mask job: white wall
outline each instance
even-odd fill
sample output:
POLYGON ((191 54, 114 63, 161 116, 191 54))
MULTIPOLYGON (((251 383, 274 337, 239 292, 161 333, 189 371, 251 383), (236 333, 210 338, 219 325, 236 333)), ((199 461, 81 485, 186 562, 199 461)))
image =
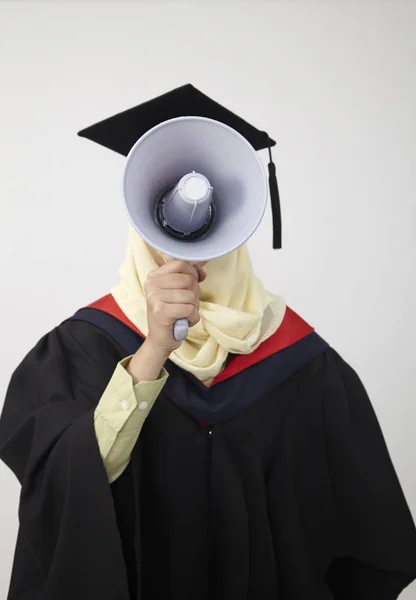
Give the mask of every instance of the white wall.
MULTIPOLYGON (((117 278, 117 268, 123 256, 126 227, 119 188, 124 158, 75 136, 78 129, 189 81, 270 134, 279 142, 274 153, 278 169, 284 219, 284 251, 272 252, 270 213, 251 242, 253 262, 271 290, 285 295, 289 303, 318 329, 359 371, 371 395, 411 508, 416 515, 416 481, 414 472, 416 405, 415 400, 416 374, 414 352, 416 290, 414 268, 416 96, 416 3, 412 2, 327 2, 225 3, 74 3, 0 2, 0 221, 1 307, 0 390, 2 398, 14 366, 41 335, 80 306, 106 293, 117 278)), ((0 483, 0 598, 6 596, 17 522, 18 485, 3 464, 0 483)), ((411 587, 402 598, 416 599, 416 587, 411 587)))

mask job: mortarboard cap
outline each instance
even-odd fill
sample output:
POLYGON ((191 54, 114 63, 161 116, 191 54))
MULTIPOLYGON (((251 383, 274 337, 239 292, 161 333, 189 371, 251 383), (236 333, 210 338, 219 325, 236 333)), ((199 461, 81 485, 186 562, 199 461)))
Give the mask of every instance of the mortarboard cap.
POLYGON ((258 151, 267 148, 269 152, 269 182, 273 224, 273 248, 281 248, 281 222, 280 203, 275 166, 272 160, 271 147, 277 143, 270 138, 266 132, 259 130, 198 90, 192 84, 187 84, 144 103, 99 122, 80 131, 78 135, 126 156, 139 138, 152 128, 167 120, 184 116, 197 116, 209 118, 223 123, 236 130, 258 151))

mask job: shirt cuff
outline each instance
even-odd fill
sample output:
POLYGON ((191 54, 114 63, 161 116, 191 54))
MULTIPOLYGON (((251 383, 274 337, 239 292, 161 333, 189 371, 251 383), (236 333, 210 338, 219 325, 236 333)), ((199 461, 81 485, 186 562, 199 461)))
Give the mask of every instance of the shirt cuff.
MULTIPOLYGON (((124 368, 132 357, 130 356, 119 362, 96 408, 94 416, 94 424, 101 455, 105 462, 119 435, 121 441, 126 440, 131 435, 137 434, 133 444, 137 441, 137 437, 144 422, 166 382, 168 377, 167 371, 162 369, 157 380, 151 381, 142 381, 134 385, 132 377, 124 368)), ((129 452, 125 458, 129 458, 132 448, 129 446, 129 452)))

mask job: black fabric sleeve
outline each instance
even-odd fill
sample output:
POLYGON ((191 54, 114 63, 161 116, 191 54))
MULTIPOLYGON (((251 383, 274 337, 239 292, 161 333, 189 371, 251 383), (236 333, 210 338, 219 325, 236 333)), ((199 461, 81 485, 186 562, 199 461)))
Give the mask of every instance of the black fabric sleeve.
POLYGON ((14 472, 22 485, 19 512, 20 525, 8 600, 88 600, 92 598, 128 600, 127 581, 111 491, 98 449, 93 422, 94 409, 120 357, 107 339, 93 333, 87 324, 69 322, 45 336, 29 354, 13 374, 0 421, 0 457, 14 472))
POLYGON ((276 444, 267 481, 270 522, 283 597, 298 600, 306 598, 325 600, 396 600, 400 593, 416 576, 416 533, 413 521, 393 466, 376 416, 367 394, 357 374, 332 349, 328 349, 297 377, 296 396, 292 395, 276 438, 276 444))
POLYGON ((326 574, 327 582, 335 600, 392 600, 397 598, 402 590, 413 580, 416 574, 416 538, 414 524, 388 451, 377 417, 364 387, 355 371, 333 352, 332 360, 334 364, 329 366, 322 416, 325 435, 326 453, 331 484, 332 507, 336 537, 333 549, 334 553, 326 574))

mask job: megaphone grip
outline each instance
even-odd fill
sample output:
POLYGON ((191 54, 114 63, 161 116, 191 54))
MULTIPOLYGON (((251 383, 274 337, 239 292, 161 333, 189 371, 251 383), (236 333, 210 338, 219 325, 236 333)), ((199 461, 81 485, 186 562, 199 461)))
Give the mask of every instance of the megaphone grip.
POLYGON ((183 319, 178 319, 174 324, 174 328, 173 332, 175 340, 177 341, 181 341, 185 340, 188 334, 189 324, 188 320, 185 318, 181 318, 183 319))

